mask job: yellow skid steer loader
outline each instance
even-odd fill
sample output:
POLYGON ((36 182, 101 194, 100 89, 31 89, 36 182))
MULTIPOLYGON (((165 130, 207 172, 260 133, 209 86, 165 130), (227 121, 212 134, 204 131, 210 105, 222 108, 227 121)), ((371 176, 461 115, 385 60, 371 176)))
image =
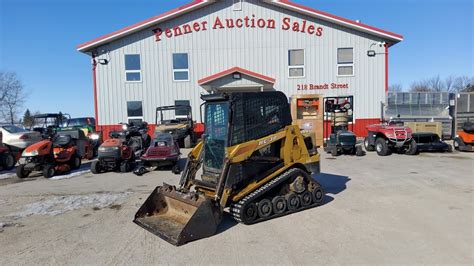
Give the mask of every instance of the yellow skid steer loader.
POLYGON ((215 235, 224 211, 228 212, 236 221, 246 224, 252 224, 320 205, 323 201, 324 193, 320 185, 311 177, 311 173, 320 173, 320 157, 310 138, 304 139, 298 126, 292 125, 289 103, 287 98, 282 92, 243 92, 237 93, 202 95, 205 102, 205 119, 206 130, 202 140, 190 153, 178 187, 165 184, 156 188, 136 214, 134 222, 144 228, 174 245, 179 246, 191 241, 215 235), (202 165, 202 174, 197 174, 202 165))

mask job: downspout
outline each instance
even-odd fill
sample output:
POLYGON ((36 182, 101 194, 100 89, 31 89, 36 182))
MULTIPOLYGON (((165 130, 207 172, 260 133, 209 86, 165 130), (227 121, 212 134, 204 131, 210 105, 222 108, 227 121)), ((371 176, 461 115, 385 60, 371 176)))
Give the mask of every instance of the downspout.
POLYGON ((94 52, 92 55, 92 66, 93 84, 94 102, 95 121, 96 132, 97 130, 98 132, 98 114, 97 95, 97 83, 96 72, 97 64, 96 55, 94 52))

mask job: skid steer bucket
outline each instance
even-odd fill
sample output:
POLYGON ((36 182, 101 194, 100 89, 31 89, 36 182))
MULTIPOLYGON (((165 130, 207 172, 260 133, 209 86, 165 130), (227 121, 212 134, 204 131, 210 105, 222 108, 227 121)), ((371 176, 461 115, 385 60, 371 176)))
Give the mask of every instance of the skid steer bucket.
POLYGON ((184 193, 177 191, 175 187, 165 184, 164 186, 156 188, 136 214, 134 222, 145 229, 174 245, 179 246, 191 241, 211 236, 215 234, 219 223, 221 214, 219 208, 214 206, 211 200, 205 198, 194 193, 184 193))

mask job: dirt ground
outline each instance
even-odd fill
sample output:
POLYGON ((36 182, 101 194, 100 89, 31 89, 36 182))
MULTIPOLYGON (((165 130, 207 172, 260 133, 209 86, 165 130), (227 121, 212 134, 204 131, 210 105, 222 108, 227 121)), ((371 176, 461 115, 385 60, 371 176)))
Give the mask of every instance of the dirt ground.
POLYGON ((158 171, 139 177, 132 174, 109 173, 100 175, 93 175, 87 171, 88 163, 79 173, 51 180, 35 177, 20 181, 10 173, 0 172, 0 265, 23 264, 214 264, 355 264, 359 263, 382 264, 474 264, 474 231, 473 170, 474 154, 456 153, 450 154, 425 154, 415 157, 400 155, 380 157, 371 152, 365 157, 344 157, 332 158, 324 153, 322 161, 322 174, 315 177, 327 192, 324 206, 250 226, 237 224, 226 215, 217 235, 177 248, 131 223, 135 213, 152 190, 164 182, 176 184, 180 178, 169 171, 158 171))

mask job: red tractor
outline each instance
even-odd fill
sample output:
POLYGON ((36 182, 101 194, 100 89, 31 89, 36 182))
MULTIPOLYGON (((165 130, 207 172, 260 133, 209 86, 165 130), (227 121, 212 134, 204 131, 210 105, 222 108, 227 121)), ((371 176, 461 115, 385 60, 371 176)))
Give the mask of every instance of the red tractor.
POLYGON ((410 154, 411 150, 416 148, 416 143, 412 139, 412 130, 408 127, 404 126, 403 122, 397 121, 390 121, 389 123, 381 124, 376 124, 367 126, 368 134, 364 141, 364 146, 367 151, 376 151, 379 156, 388 156, 394 151, 401 153, 406 153, 410 154))

